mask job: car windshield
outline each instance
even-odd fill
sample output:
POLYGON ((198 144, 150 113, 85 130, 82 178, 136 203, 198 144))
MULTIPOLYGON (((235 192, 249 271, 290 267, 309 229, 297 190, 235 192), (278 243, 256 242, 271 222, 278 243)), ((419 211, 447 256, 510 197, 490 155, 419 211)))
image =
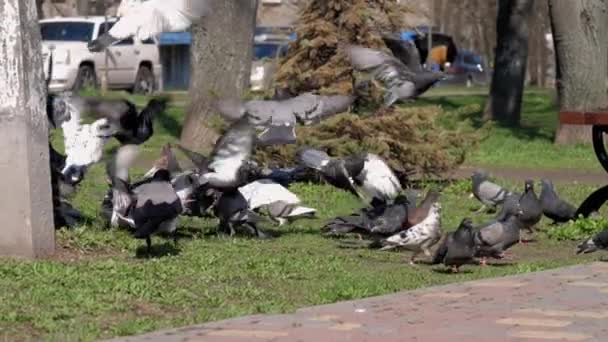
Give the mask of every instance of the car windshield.
POLYGON ((90 41, 92 39, 94 24, 86 22, 48 22, 48 23, 40 23, 42 39, 44 41, 63 41, 86 42, 90 41))

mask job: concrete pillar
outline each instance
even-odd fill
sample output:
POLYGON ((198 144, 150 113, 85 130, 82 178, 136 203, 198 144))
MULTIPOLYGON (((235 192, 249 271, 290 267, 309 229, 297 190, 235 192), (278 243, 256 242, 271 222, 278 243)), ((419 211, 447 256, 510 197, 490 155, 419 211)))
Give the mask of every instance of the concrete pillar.
POLYGON ((45 112, 46 94, 43 76, 39 27, 37 23, 36 0, 0 0, 0 72, 0 255, 27 257, 37 257, 52 254, 55 247, 50 178, 47 118, 45 112))

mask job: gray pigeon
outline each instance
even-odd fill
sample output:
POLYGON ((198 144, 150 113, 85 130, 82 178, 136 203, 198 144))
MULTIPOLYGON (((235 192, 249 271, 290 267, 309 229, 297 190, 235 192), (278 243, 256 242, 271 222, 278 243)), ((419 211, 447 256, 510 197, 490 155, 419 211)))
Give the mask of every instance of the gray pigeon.
POLYGON ((398 59, 384 52, 359 46, 347 46, 346 51, 354 68, 360 71, 366 72, 370 72, 375 79, 381 82, 387 90, 384 99, 385 106, 389 107, 399 100, 405 100, 415 98, 425 92, 434 84, 445 77, 443 73, 439 72, 431 72, 425 71, 415 72, 411 70, 398 59))
POLYGON ((521 197, 519 201, 521 209, 523 213, 520 219, 524 226, 529 232, 533 232, 532 228, 542 219, 543 212, 541 203, 534 191, 534 182, 531 180, 526 180, 524 192, 521 197))
POLYGON ((576 208, 572 205, 559 197, 555 190, 552 182, 547 179, 541 180, 542 186, 540 196, 540 200, 543 212, 545 216, 557 223, 567 222, 575 218, 576 208))
POLYGON ((436 252, 432 263, 437 264, 442 263, 446 266, 452 266, 452 272, 456 273, 459 271, 459 267, 473 260, 473 258, 476 252, 475 237, 473 229, 473 221, 469 218, 465 218, 461 222, 457 230, 448 234, 441 245, 436 252))
POLYGON ((391 51, 395 57, 399 59, 409 70, 415 73, 419 73, 423 71, 419 52, 414 42, 410 40, 405 40, 401 39, 398 35, 383 35, 383 41, 391 51))
POLYGON ((608 230, 605 230, 590 238, 584 242, 578 245, 578 249, 577 254, 585 253, 591 253, 597 251, 598 249, 603 250, 608 250, 608 230))
POLYGON ((308 147, 304 147, 297 151, 296 156, 297 161, 302 165, 320 172, 324 178, 331 184, 341 189, 349 191, 359 197, 369 200, 373 206, 382 205, 390 202, 402 191, 402 187, 399 181, 391 169, 379 156, 369 153, 364 153, 351 156, 347 158, 333 158, 322 151, 308 147))
POLYGON ((125 145, 119 149, 113 164, 108 167, 110 178, 112 182, 113 198, 112 197, 113 206, 112 221, 116 222, 119 220, 135 229, 133 236, 138 239, 146 239, 148 255, 151 251, 151 236, 158 232, 174 233, 174 243, 177 244, 176 226, 178 217, 182 210, 182 205, 170 182, 170 173, 164 169, 157 171, 148 182, 132 188, 128 182, 128 166, 133 162, 138 151, 136 145, 125 145))
POLYGON ((498 205, 502 204, 510 193, 511 192, 498 185, 488 180, 488 173, 481 171, 476 171, 471 175, 473 195, 482 203, 482 207, 477 211, 479 213, 485 210, 487 206, 494 208, 498 205))
POLYGON ((220 231, 229 235, 233 236, 240 230, 253 237, 264 239, 270 236, 259 229, 256 224, 265 220, 249 209, 248 203, 244 196, 236 189, 232 189, 222 193, 214 207, 214 212, 220 221, 220 231))
POLYGON ((242 117, 248 112, 251 124, 258 128, 267 130, 259 137, 263 139, 265 135, 283 143, 295 142, 295 126, 297 122, 306 125, 315 124, 330 116, 347 111, 354 101, 355 97, 346 95, 338 95, 328 96, 307 93, 284 100, 258 100, 246 101, 225 99, 218 102, 217 107, 221 114, 228 119, 235 120, 242 117))
POLYGON ((492 221, 482 225, 477 228, 474 236, 475 244, 477 249, 476 256, 481 257, 481 264, 486 266, 487 257, 501 259, 505 257, 504 252, 511 247, 520 241, 520 230, 524 228, 524 223, 520 220, 523 213, 520 209, 515 215, 511 215, 503 221, 492 221))

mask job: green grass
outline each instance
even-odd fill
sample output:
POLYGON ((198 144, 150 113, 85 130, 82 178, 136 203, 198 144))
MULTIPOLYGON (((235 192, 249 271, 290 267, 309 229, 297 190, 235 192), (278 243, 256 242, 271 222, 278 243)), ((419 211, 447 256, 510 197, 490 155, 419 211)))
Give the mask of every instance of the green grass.
MULTIPOLYGON (((103 165, 96 165, 90 171, 72 202, 87 216, 87 224, 79 229, 58 231, 58 254, 51 259, 32 261, 0 260, 0 340, 84 341, 127 335, 250 314, 290 312, 299 307, 378 295, 403 290, 475 279, 530 272, 597 259, 599 254, 574 257, 575 242, 549 240, 544 232, 536 235, 538 242, 528 246, 516 246, 513 250, 516 259, 511 263, 484 268, 468 265, 461 274, 445 274, 441 266, 419 265, 411 268, 406 263, 407 254, 344 247, 343 240, 323 238, 318 230, 328 218, 349 213, 361 205, 352 195, 327 186, 303 184, 293 186, 291 190, 298 194, 305 204, 319 209, 318 219, 296 222, 276 230, 282 234, 279 238, 268 241, 220 238, 215 235, 216 220, 183 219, 179 225, 182 236, 179 251, 159 236, 153 239, 155 259, 140 258, 144 243, 133 239, 123 230, 104 230, 99 215, 99 206, 106 189, 103 165)), ((539 90, 526 95, 524 123, 537 133, 511 136, 507 128, 494 128, 495 135, 486 140, 472 156, 472 163, 492 163, 496 153, 507 156, 504 166, 519 166, 514 160, 525 160, 525 167, 535 167, 539 157, 555 166, 565 167, 543 154, 552 149, 550 135, 555 124, 547 95, 539 90), (518 148, 506 149, 507 144, 515 144, 518 148)), ((442 190, 443 220, 444 230, 451 230, 479 204, 468 197, 469 187, 468 181, 460 181, 442 190)), ((145 156, 134 173, 140 174, 165 142, 176 140, 184 111, 178 107, 156 121, 156 135, 144 145, 145 156)), ((479 104, 483 99, 479 95, 453 96, 442 95, 424 100, 432 104, 439 103, 451 110, 467 104, 479 104)), ((575 184, 556 184, 558 192, 577 205, 595 187, 575 184)), ((572 158, 576 163, 585 164, 577 157, 578 147, 551 152, 562 161, 572 158)), ((505 180, 497 180, 512 189, 521 190, 522 185, 505 180)), ((490 219, 490 214, 473 217, 477 223, 490 219)), ((543 220, 540 229, 548 230, 547 221, 543 220)), ((140 105, 144 104, 144 98, 132 98, 140 105)))
MULTIPOLYGON (((527 169, 531 168, 542 169, 569 168, 603 172, 590 145, 558 146, 553 144, 555 131, 558 124, 557 107, 555 103, 553 90, 533 89, 526 92, 524 97, 521 127, 495 127, 489 136, 476 151, 473 151, 467 161, 468 165, 512 168, 527 169)), ((424 97, 419 103, 440 105, 447 110, 455 110, 464 106, 477 106, 478 110, 472 114, 472 120, 478 120, 481 115, 486 96, 479 87, 470 90, 452 89, 437 88, 424 97)))

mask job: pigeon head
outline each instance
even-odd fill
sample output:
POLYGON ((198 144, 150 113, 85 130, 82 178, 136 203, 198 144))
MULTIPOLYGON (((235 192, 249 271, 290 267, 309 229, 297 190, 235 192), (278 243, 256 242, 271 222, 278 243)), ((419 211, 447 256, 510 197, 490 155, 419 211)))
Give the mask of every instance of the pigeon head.
POLYGON ((160 169, 156 171, 152 177, 152 181, 157 182, 170 182, 171 180, 170 172, 166 169, 160 169))
POLYGON ((524 188, 525 192, 534 191, 534 181, 532 180, 526 180, 525 182, 525 186, 524 188))
POLYGON ((577 249, 577 254, 581 254, 581 253, 585 254, 594 252, 598 249, 592 237, 586 241, 582 243, 577 246, 578 250, 577 249))
POLYGON ((478 181, 480 182, 488 178, 488 174, 486 171, 478 170, 479 171, 474 171, 471 177, 472 177, 473 181, 478 181))
POLYGON ((553 189, 553 184, 551 180, 547 179, 542 179, 541 182, 542 187, 545 188, 549 189, 553 189))
POLYGON ((472 219, 467 217, 468 218, 465 218, 461 221, 459 229, 461 228, 467 230, 471 230, 474 228, 472 219))
POLYGON ((406 195, 398 195, 394 200, 394 204, 397 205, 408 205, 410 201, 409 200, 406 195))

